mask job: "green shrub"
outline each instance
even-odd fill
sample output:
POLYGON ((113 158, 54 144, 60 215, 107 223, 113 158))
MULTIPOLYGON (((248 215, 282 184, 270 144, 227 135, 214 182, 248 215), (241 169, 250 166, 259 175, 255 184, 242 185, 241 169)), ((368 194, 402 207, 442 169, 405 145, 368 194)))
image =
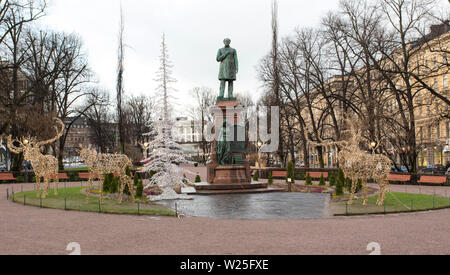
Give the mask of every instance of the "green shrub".
POLYGON ((255 171, 255 172, 253 176, 253 181, 255 182, 259 181, 259 173, 255 171))
POLYGON ((344 173, 342 169, 339 169, 338 174, 337 180, 336 183, 336 195, 340 196, 344 194, 343 189, 345 182, 345 178, 344 173))
POLYGON ((295 184, 295 173, 294 169, 295 170, 294 164, 291 160, 288 164, 287 175, 287 179, 291 178, 290 179, 292 180, 292 184, 295 184))
POLYGON ((130 195, 131 195, 131 192, 130 192, 128 184, 125 184, 125 185, 124 189, 123 194, 130 195))
POLYGON ((326 184, 325 179, 322 173, 322 177, 321 175, 319 186, 325 186, 326 184))
POLYGON ((110 175, 111 179, 110 190, 110 192, 114 194, 114 193, 118 193, 119 191, 119 179, 115 177, 112 175, 110 175))
POLYGON ((273 184, 273 177, 272 172, 269 172, 268 180, 268 184, 271 185, 273 184))
POLYGON ((363 188, 362 181, 363 180, 359 179, 358 182, 356 190, 356 192, 360 192, 363 188))
POLYGON ((16 178, 16 182, 19 183, 24 183, 25 181, 24 176, 17 176, 16 178))
POLYGON ((304 172, 300 171, 296 171, 295 174, 295 180, 302 181, 306 179, 306 174, 304 172))
POLYGON ((201 183, 201 179, 200 175, 197 175, 195 179, 195 183, 201 183))
POLYGON ((111 174, 107 174, 106 176, 105 174, 103 185, 103 192, 108 193, 113 193, 112 190, 112 182, 111 178, 112 176, 111 174))
POLYGON ((310 185, 308 186, 312 185, 312 178, 310 174, 311 173, 307 173, 306 180, 306 185, 310 185))
POLYGON ((143 194, 143 189, 144 189, 142 180, 139 180, 138 183, 136 190, 136 197, 141 198, 142 198, 143 194))
POLYGON ((139 184, 139 177, 137 173, 134 174, 133 185, 136 186, 139 184))
POLYGON ((346 178, 345 181, 345 185, 348 191, 349 189, 350 193, 352 189, 352 180, 348 178, 346 178))
POLYGON ((329 183, 331 187, 336 185, 336 177, 334 173, 331 173, 329 176, 329 183))

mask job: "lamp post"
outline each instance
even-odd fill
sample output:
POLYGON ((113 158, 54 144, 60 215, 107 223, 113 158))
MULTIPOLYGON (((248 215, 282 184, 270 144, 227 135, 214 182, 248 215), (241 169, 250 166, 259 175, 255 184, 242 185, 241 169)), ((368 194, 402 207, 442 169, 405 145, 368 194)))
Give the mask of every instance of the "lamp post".
POLYGON ((263 145, 263 144, 260 140, 257 144, 258 150, 258 157, 259 173, 258 171, 259 175, 259 177, 260 179, 262 175, 261 166, 261 149, 263 145))
POLYGON ((377 142, 371 142, 370 147, 371 145, 372 150, 372 154, 375 154, 375 151, 377 147, 377 142))

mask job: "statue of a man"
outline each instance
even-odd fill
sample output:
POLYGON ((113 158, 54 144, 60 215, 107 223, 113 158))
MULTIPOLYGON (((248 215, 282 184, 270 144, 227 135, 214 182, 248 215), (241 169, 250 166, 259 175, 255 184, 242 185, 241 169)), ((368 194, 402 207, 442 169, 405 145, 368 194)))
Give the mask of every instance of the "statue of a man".
POLYGON ((233 95, 233 83, 236 79, 236 76, 239 70, 238 59, 236 50, 230 47, 231 40, 227 38, 224 41, 225 47, 219 50, 217 56, 217 62, 221 62, 220 66, 219 79, 221 82, 220 90, 220 94, 218 100, 225 100, 224 96, 225 92, 226 84, 228 81, 228 100, 234 100, 233 95))

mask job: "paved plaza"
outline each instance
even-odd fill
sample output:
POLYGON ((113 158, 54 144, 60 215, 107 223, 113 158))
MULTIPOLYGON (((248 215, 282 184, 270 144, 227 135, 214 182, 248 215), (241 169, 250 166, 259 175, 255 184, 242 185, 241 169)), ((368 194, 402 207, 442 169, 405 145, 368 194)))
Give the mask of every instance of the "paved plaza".
MULTIPOLYGON (((0 254, 68 254, 67 245, 72 242, 78 242, 81 246, 81 254, 151 254, 176 255, 199 254, 203 255, 216 254, 254 254, 259 255, 276 254, 370 254, 366 249, 370 242, 380 242, 382 254, 450 254, 450 209, 420 213, 379 216, 344 218, 311 219, 235 220, 187 217, 182 219, 170 218, 127 216, 43 209, 15 204, 6 200, 6 189, 11 185, 0 185, 0 254)), ((443 194, 448 189, 442 188, 422 187, 421 192, 443 194)), ((33 189, 33 185, 24 185, 25 190, 33 189)), ((400 189, 405 187, 395 185, 393 189, 400 189)), ((415 187, 409 187, 412 193, 415 187)), ((17 191, 20 185, 15 185, 17 191)))

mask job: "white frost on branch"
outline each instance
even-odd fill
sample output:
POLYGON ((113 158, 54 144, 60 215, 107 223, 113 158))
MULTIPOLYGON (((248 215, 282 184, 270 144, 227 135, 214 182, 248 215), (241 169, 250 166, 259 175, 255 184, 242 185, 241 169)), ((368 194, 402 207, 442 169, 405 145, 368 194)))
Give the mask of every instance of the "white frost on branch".
POLYGON ((190 183, 188 179, 183 176, 186 174, 192 174, 192 172, 182 167, 181 165, 191 164, 187 155, 183 152, 182 148, 176 141, 176 134, 174 130, 174 121, 171 115, 171 108, 169 91, 176 91, 170 87, 170 84, 177 81, 171 76, 172 72, 172 66, 169 60, 164 35, 161 47, 161 65, 157 74, 158 78, 156 79, 160 84, 157 91, 157 101, 160 118, 153 132, 144 135, 156 137, 148 143, 148 148, 149 155, 145 161, 145 171, 149 172, 153 171, 157 173, 151 178, 150 182, 145 188, 158 186, 163 191, 163 195, 157 197, 149 196, 150 200, 190 199, 190 197, 183 195, 178 195, 173 189, 179 187, 185 187, 186 183, 190 183))

